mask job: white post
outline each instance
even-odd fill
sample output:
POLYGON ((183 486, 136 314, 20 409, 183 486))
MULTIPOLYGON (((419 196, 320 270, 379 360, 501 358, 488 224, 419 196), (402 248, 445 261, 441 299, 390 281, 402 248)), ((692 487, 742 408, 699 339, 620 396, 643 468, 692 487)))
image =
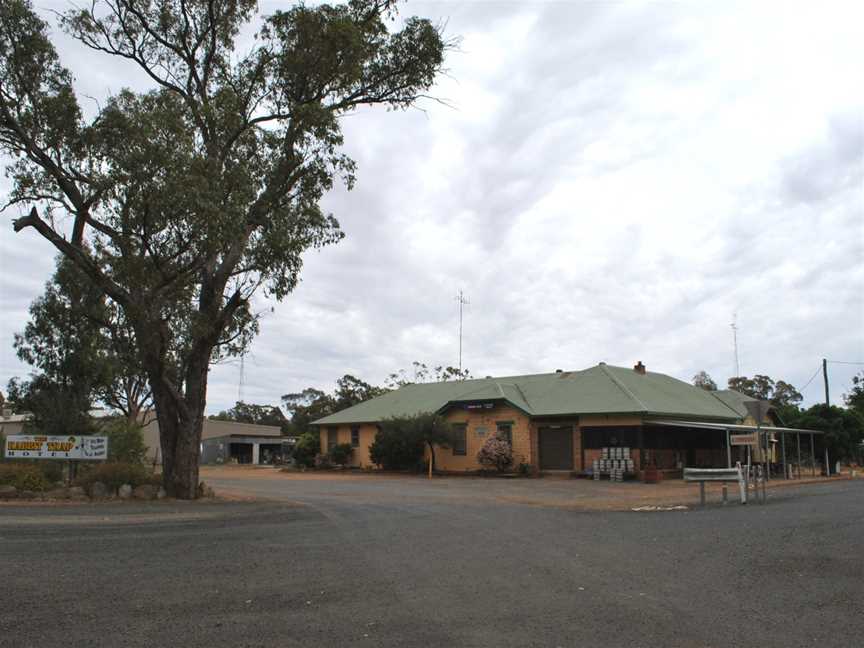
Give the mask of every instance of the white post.
POLYGON ((258 443, 254 443, 252 450, 252 465, 259 465, 260 455, 260 448, 258 443))

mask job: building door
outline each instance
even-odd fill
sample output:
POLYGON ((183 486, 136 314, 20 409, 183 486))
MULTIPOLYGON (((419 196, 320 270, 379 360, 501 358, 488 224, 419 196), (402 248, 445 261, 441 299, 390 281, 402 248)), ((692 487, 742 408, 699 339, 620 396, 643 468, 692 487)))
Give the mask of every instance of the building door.
POLYGON ((573 470, 573 451, 572 444, 573 438, 571 426, 545 426, 538 429, 539 442, 539 461, 541 470, 573 470))

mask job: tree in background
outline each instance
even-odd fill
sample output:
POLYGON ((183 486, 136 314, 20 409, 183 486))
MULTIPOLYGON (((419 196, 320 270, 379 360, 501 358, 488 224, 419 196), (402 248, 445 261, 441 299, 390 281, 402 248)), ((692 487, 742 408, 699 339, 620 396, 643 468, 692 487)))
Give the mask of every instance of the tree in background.
POLYGON ((126 326, 121 313, 111 307, 99 290, 94 288, 80 270, 67 260, 59 257, 54 275, 46 285, 44 293, 30 305, 30 318, 23 332, 15 335, 14 344, 18 357, 38 370, 29 382, 18 383, 18 388, 30 402, 37 425, 45 425, 44 418, 51 415, 43 409, 42 404, 54 409, 52 397, 69 409, 70 422, 89 415, 91 408, 100 403, 138 424, 152 405, 148 383, 138 359, 133 332, 126 326))
POLYGON ((708 391, 717 391, 717 384, 705 370, 699 372, 693 377, 692 381, 694 385, 708 391))
POLYGON ((389 390, 374 386, 348 373, 336 381, 336 389, 329 394, 317 388, 309 387, 298 393, 286 394, 282 396, 283 405, 291 417, 288 429, 291 435, 300 435, 311 430, 310 423, 325 416, 381 395, 389 390))
POLYGON ((390 374, 385 382, 386 387, 390 389, 396 389, 409 384, 432 382, 441 382, 457 380, 466 380, 471 378, 469 369, 460 369, 449 366, 437 366, 430 369, 426 364, 415 361, 412 364, 412 370, 410 378, 408 372, 404 369, 390 374))
POLYGON ((844 395, 844 401, 848 408, 856 411, 862 416, 864 416, 864 371, 852 377, 852 385, 849 392, 844 395))
POLYGON ((818 439, 823 446, 827 448, 831 456, 841 460, 861 460, 862 448, 861 444, 864 440, 864 418, 857 411, 823 404, 817 404, 806 410, 788 409, 783 412, 783 421, 787 426, 802 429, 818 430, 824 432, 818 439))
POLYGON ((755 375, 752 379, 745 376, 728 378, 728 388, 757 399, 770 402, 776 407, 797 406, 803 399, 802 395, 792 385, 781 380, 776 382, 768 376, 762 375, 755 375))
POLYGON ((414 416, 396 417, 383 420, 369 449, 370 459, 379 466, 391 470, 417 469, 421 468, 424 449, 429 448, 433 470, 435 466, 435 447, 450 447, 452 440, 451 427, 439 414, 425 413, 414 416))
POLYGON ((288 426, 288 421, 279 407, 267 405, 250 404, 238 401, 233 408, 208 417, 212 420, 232 421, 249 424, 275 426, 280 428, 284 435, 288 426))
POLYGON ((351 187, 356 165, 340 151, 343 141, 339 118, 366 104, 407 109, 428 90, 440 71, 447 43, 428 20, 410 18, 392 35, 385 24, 394 13, 394 0, 354 0, 338 5, 295 6, 265 17, 250 48, 238 51, 234 39, 256 17, 254 0, 168 0, 156 3, 107 0, 68 10, 60 19, 63 29, 85 46, 115 60, 137 66, 154 84, 148 92, 123 91, 103 101, 92 119, 85 119, 76 97, 71 74, 60 63, 45 22, 34 13, 28 0, 0 0, 0 151, 13 159, 7 170, 12 182, 10 203, 30 207, 29 214, 13 221, 16 233, 31 228, 71 261, 123 316, 131 328, 151 388, 160 427, 164 485, 169 494, 191 499, 197 496, 199 449, 210 363, 246 349, 258 326, 249 302, 257 290, 281 300, 297 286, 304 251, 337 242, 343 235, 336 220, 322 211, 318 203, 339 176, 351 187))

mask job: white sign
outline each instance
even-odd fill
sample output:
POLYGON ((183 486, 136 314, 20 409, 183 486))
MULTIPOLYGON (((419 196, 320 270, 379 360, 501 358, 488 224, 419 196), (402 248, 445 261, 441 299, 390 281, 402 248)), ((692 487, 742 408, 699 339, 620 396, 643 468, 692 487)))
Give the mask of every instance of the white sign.
POLYGON ((757 433, 752 433, 750 434, 734 434, 730 435, 730 444, 734 446, 744 446, 748 445, 753 446, 757 446, 757 433))
POLYGON ((5 451, 5 458, 12 458, 78 460, 107 460, 108 440, 106 436, 51 436, 29 435, 12 435, 6 438, 5 451))

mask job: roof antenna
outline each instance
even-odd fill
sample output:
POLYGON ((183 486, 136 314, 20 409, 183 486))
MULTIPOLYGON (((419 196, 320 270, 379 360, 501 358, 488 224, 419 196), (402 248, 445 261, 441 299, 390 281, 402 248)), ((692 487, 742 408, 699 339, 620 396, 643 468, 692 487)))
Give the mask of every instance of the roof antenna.
POLYGON ((458 366, 459 371, 461 376, 462 364, 462 345, 463 323, 463 306, 470 303, 467 298, 463 295, 463 291, 460 289, 455 299, 459 305, 459 343, 458 366))
POLYGON ((240 372, 238 388, 238 403, 245 403, 245 354, 242 354, 240 361, 240 372))
POLYGON ((731 327, 733 334, 733 343, 735 367, 735 377, 740 377, 741 375, 740 371, 739 356, 737 336, 738 327, 737 324, 737 310, 733 314, 733 322, 731 323, 731 327))

